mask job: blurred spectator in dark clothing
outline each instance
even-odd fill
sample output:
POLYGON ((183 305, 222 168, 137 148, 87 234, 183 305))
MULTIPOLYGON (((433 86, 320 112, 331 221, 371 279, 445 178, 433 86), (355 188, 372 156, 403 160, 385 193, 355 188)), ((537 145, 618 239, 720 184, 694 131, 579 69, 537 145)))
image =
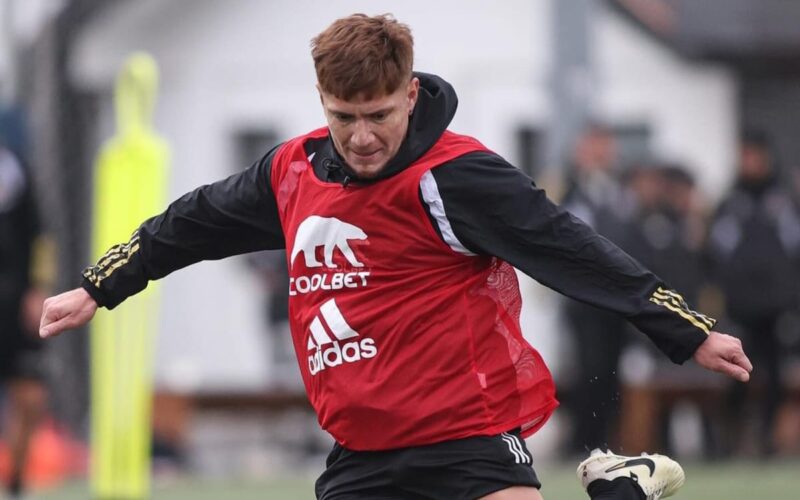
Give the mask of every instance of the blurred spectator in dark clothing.
POLYGON ((276 388, 291 389, 298 389, 302 387, 302 380, 299 372, 289 329, 288 305, 289 299, 289 273, 284 249, 279 251, 261 251, 250 254, 248 262, 259 274, 262 280, 264 291, 266 295, 264 303, 264 319, 270 339, 270 354, 268 364, 271 370, 271 377, 272 383, 276 388))
POLYGON ((34 242, 39 232, 29 176, 20 161, 7 149, 0 145, 0 383, 7 391, 8 398, 2 422, 4 439, 8 445, 11 453, 11 477, 5 478, 11 497, 16 498, 22 489, 23 469, 31 436, 44 409, 45 397, 42 368, 41 343, 38 336, 38 324, 45 292, 34 287, 31 282, 31 264, 34 242))
MULTIPOLYGON (((705 270, 704 253, 707 213, 696 191, 694 177, 683 165, 654 161, 635 164, 626 174, 626 185, 635 203, 634 223, 629 232, 627 252, 680 292, 689 304, 699 304, 701 292, 707 285, 708 274, 705 270)), ((651 424, 646 447, 651 448, 655 446, 674 452, 670 438, 674 411, 689 404, 698 412, 703 432, 696 449, 710 455, 718 450, 713 429, 717 413, 714 408, 684 389, 703 387, 711 383, 703 372, 688 375, 686 366, 679 372, 674 365, 662 363, 652 346, 634 339, 637 355, 650 357, 653 372, 643 375, 642 380, 626 380, 632 387, 625 387, 623 392, 629 399, 623 408, 623 424, 637 421, 637 415, 646 415, 651 424), (670 396, 663 398, 646 397, 659 391, 670 396)), ((637 448, 632 440, 625 445, 637 448)))
POLYGON ((664 246, 661 230, 665 222, 661 213, 664 203, 664 179, 656 165, 651 162, 642 161, 630 166, 623 178, 623 184, 633 206, 630 224, 626 225, 627 234, 625 235, 626 251, 644 265, 650 267, 656 259, 654 254, 657 246, 664 246))
POLYGON ((626 218, 629 212, 622 202, 623 190, 618 179, 617 164, 617 150, 616 141, 612 131, 600 125, 594 124, 578 139, 573 150, 568 173, 566 191, 561 205, 606 237, 615 240, 620 239, 626 231, 615 222, 626 218))
POLYGON ((705 233, 705 224, 703 210, 698 206, 694 179, 687 169, 677 164, 638 165, 629 175, 628 185, 636 201, 635 226, 628 235, 628 252, 663 279, 672 287, 684 294, 684 299, 689 303, 697 303, 699 291, 705 280, 703 257, 703 249, 705 233))
MULTIPOLYGON (((784 389, 781 377, 781 349, 776 329, 779 319, 796 308, 798 295, 798 264, 800 257, 800 213, 789 191, 779 181, 779 173, 766 137, 755 132, 744 136, 740 144, 738 177, 731 191, 719 206, 712 223, 709 240, 709 256, 716 280, 722 289, 725 299, 727 317, 739 325, 745 348, 759 368, 754 374, 763 389, 758 443, 763 443, 762 453, 769 454, 773 448, 771 437, 776 412, 784 396, 784 389)), ((740 384, 732 392, 730 415, 735 418, 732 436, 741 436, 744 413, 742 407, 747 386, 740 384)))
MULTIPOLYGON (((575 370, 576 382, 563 400, 565 408, 572 414, 574 421, 574 433, 569 444, 570 452, 582 452, 596 448, 607 448, 614 437, 612 433, 619 414, 619 383, 617 369, 627 323, 623 317, 566 298, 563 308, 565 324, 574 342, 576 358, 575 370)), ((588 224, 599 233, 625 249, 627 214, 623 193, 616 174, 617 149, 613 132, 599 124, 590 126, 577 141, 572 154, 566 193, 562 201, 562 206, 588 224)))
POLYGON ((686 167, 676 164, 666 164, 661 170, 664 180, 664 199, 663 212, 671 238, 665 240, 663 249, 656 257, 655 266, 659 269, 660 275, 676 289, 680 290, 689 304, 700 304, 700 293, 708 277, 703 256, 707 226, 707 210, 699 203, 700 197, 697 193, 694 178, 686 167))

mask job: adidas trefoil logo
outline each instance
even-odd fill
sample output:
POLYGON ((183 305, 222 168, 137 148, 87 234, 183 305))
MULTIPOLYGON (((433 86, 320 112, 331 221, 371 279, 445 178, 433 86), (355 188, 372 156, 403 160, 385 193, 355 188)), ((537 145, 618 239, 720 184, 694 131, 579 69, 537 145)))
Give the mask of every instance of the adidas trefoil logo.
POLYGON ((333 298, 322 304, 319 315, 314 318, 310 326, 310 333, 307 344, 308 352, 308 367, 312 376, 328 368, 332 368, 347 363, 353 363, 361 360, 376 357, 378 350, 373 338, 363 338, 358 340, 359 334, 347 323, 333 298))

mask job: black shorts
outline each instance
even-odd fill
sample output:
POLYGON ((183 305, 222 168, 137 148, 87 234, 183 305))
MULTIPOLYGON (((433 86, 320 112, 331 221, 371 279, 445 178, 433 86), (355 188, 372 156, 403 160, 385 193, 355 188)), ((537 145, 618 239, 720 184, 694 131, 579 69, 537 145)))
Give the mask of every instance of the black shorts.
POLYGON ((336 444, 326 460, 327 468, 316 482, 316 495, 318 500, 473 500, 497 491, 514 486, 542 487, 532 466, 531 455, 517 429, 495 436, 475 437, 438 443, 431 445, 383 451, 353 451, 336 444))

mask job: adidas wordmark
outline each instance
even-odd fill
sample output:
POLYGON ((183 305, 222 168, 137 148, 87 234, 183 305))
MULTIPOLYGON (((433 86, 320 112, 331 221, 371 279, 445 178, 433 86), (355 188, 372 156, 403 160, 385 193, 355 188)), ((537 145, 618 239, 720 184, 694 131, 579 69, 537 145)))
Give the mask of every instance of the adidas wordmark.
POLYGON ((330 299, 320 307, 320 313, 311 323, 307 346, 309 351, 308 364, 311 375, 315 375, 327 368, 332 368, 347 363, 353 363, 361 360, 375 357, 379 353, 373 338, 364 338, 358 339, 359 335, 345 320, 334 299, 330 299), (323 323, 327 324, 327 330, 323 323))

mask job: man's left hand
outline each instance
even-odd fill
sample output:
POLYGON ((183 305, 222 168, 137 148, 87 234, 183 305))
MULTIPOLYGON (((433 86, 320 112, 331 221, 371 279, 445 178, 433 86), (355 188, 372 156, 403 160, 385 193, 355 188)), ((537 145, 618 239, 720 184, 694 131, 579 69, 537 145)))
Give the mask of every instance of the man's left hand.
POLYGON ((693 357, 697 363, 707 369, 727 375, 741 382, 748 382, 753 366, 743 350, 741 341, 737 338, 726 334, 712 331, 709 336, 697 350, 693 357))

